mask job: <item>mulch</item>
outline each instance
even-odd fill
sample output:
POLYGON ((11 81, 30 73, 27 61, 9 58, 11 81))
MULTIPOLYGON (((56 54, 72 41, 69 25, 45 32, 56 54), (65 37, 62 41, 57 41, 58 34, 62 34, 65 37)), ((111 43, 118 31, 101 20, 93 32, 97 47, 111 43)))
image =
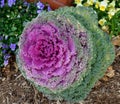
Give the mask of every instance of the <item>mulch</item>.
MULTIPOLYGON (((15 62, 15 58, 13 55, 10 60, 9 65, 5 67, 0 69, 0 104, 71 104, 71 103, 63 101, 51 101, 46 98, 42 93, 38 92, 34 86, 33 86, 25 79, 23 77, 19 71, 16 63, 15 62)), ((92 90, 88 96, 85 100, 74 104, 120 104, 120 47, 116 47, 116 57, 112 65, 107 71, 103 78, 102 78, 97 82, 95 86, 92 90)))

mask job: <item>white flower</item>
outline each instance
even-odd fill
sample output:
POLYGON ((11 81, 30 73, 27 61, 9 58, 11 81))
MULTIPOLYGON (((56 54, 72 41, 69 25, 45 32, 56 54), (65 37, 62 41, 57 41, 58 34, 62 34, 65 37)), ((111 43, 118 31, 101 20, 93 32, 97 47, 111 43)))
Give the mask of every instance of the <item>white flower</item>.
POLYGON ((105 0, 101 2, 100 3, 100 9, 101 11, 105 11, 106 7, 107 9, 108 2, 109 1, 105 0))
POLYGON ((78 4, 76 5, 78 6, 84 6, 80 3, 78 4))
POLYGON ((110 20, 113 16, 114 16, 116 12, 120 10, 120 9, 118 9, 112 8, 114 9, 110 9, 108 12, 108 16, 110 20))
POLYGON ((77 6, 83 6, 82 3, 83 0, 75 0, 75 4, 77 4, 77 6))
POLYGON ((116 8, 116 12, 120 11, 120 8, 116 8))
POLYGON ((114 0, 107 6, 110 8, 115 8, 115 1, 114 0))

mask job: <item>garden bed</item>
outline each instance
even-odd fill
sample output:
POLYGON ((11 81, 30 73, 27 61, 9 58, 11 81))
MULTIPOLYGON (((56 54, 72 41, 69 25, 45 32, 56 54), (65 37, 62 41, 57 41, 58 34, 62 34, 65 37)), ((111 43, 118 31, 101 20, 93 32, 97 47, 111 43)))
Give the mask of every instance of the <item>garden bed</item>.
MULTIPOLYGON (((19 72, 15 62, 15 58, 13 56, 9 64, 6 68, 1 69, 0 74, 4 76, 1 76, 0 79, 0 104, 70 104, 70 103, 62 101, 51 101, 46 98, 43 94, 37 91, 35 87, 30 84, 26 79, 24 79, 20 72, 19 72)), ((110 71, 106 72, 105 76, 100 80, 96 83, 95 87, 93 88, 91 92, 85 100, 85 101, 78 103, 75 104, 120 104, 119 102, 120 98, 120 53, 119 49, 120 47, 117 47, 116 50, 116 57, 113 64, 112 65, 113 69, 110 70, 114 70, 112 72, 110 71)))
MULTIPOLYGON (((49 12, 47 11, 51 11, 51 7, 53 10, 56 9, 62 5, 56 6, 58 5, 54 4, 53 5, 49 3, 50 5, 46 4, 42 4, 41 2, 30 3, 21 1, 15 3, 15 1, 11 1, 14 3, 6 2, 5 6, 4 4, 4 0, 1 1, 3 2, 0 2, 0 15, 2 15, 0 21, 0 104, 74 104, 65 101, 52 101, 48 99, 41 93, 32 85, 25 79, 19 70, 16 61, 16 56, 15 56, 19 49, 18 45, 19 37, 21 34, 26 23, 36 17, 36 16, 44 11, 49 12)), ((119 19, 120 15, 120 9, 118 1, 113 1, 111 0, 107 5, 107 6, 103 5, 102 1, 98 2, 100 4, 98 5, 97 6, 97 2, 85 2, 83 1, 81 2, 77 0, 69 0, 68 6, 74 5, 75 6, 89 6, 93 8, 96 12, 98 15, 98 24, 100 28, 109 34, 110 38, 114 37, 112 41, 115 47, 116 52, 116 56, 114 61, 112 65, 108 68, 105 74, 95 85, 91 92, 85 100, 75 104, 120 104, 119 102, 120 98, 120 35, 120 27, 119 29, 120 21, 119 19), (74 4, 71 2, 74 1, 74 4)), ((59 3, 59 1, 63 1, 63 7, 67 2, 63 0, 58 0, 59 3)), ((43 1, 51 1, 49 0, 40 0, 43 1)), ((35 1, 33 0, 27 0, 30 1, 35 1)), ((106 2, 104 1, 104 3, 108 3, 106 2)), ((102 54, 102 51, 98 51, 101 52, 102 54)), ((98 55, 100 54, 99 52, 98 55)))

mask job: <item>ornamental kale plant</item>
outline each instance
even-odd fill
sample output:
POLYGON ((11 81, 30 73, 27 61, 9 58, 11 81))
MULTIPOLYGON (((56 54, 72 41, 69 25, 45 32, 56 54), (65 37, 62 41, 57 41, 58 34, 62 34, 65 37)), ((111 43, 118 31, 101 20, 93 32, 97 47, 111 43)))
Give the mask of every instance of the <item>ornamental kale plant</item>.
POLYGON ((77 102, 84 99, 94 85, 97 80, 101 78, 109 65, 113 62, 114 58, 114 49, 107 34, 100 30, 98 26, 97 16, 95 12, 92 8, 84 7, 76 7, 78 8, 70 7, 66 7, 53 11, 47 13, 45 12, 37 17, 27 24, 20 38, 19 44, 19 48, 17 56, 17 62, 20 70, 24 76, 26 78, 32 83, 36 86, 39 91, 44 93, 49 99, 62 100, 62 99, 67 100, 73 102, 77 102))

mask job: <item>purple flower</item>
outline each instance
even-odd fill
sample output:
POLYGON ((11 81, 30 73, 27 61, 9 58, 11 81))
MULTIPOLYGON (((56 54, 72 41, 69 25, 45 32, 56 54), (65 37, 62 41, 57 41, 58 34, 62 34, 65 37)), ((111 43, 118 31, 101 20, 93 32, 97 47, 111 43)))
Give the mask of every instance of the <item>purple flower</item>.
POLYGON ((2 54, 5 54, 7 51, 4 49, 2 49, 2 54))
POLYGON ((5 54, 4 56, 4 60, 7 60, 11 57, 10 56, 9 54, 5 54))
POLYGON ((45 6, 44 4, 39 1, 36 5, 37 5, 38 10, 37 11, 38 14, 41 13, 45 6))
POLYGON ((10 45, 10 49, 13 51, 15 51, 16 47, 16 44, 11 43, 10 45))
POLYGON ((2 42, 0 42, 0 48, 2 48, 2 42))
POLYGON ((42 12, 41 8, 40 10, 39 8, 37 11, 38 14, 42 12))
POLYGON ((5 54, 4 57, 4 64, 5 66, 8 65, 8 61, 10 57, 10 55, 9 54, 5 54))
POLYGON ((3 62, 4 66, 6 66, 8 65, 8 60, 4 60, 4 64, 3 62))
POLYGON ((48 11, 51 11, 52 10, 49 5, 47 8, 48 11))
POLYGON ((2 8, 4 5, 5 1, 4 0, 0 0, 0 7, 2 8))
POLYGON ((8 47, 8 45, 3 43, 2 46, 3 49, 7 49, 8 47))
POLYGON ((45 5, 39 1, 37 4, 37 8, 42 10, 43 8, 44 10, 45 5))
POLYGON ((8 0, 8 6, 11 7, 13 6, 11 5, 15 5, 16 0, 8 0))
POLYGON ((3 36, 0 36, 0 41, 3 40, 3 36))
POLYGON ((30 3, 29 3, 25 1, 24 4, 26 6, 30 6, 30 3))

